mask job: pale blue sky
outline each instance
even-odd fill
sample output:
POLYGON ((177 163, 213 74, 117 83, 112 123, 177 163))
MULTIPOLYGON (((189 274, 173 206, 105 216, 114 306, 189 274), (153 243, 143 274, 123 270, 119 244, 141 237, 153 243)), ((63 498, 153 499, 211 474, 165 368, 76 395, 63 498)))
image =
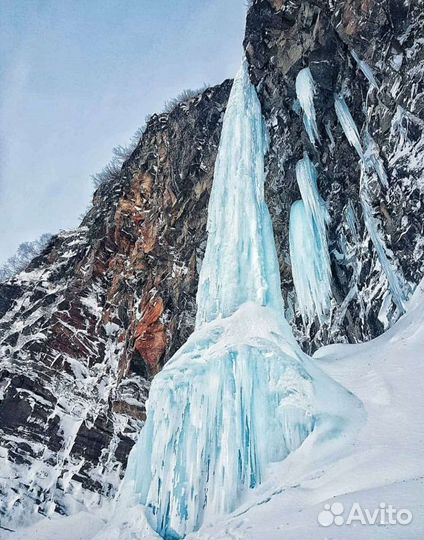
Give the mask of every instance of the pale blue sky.
POLYGON ((110 160, 113 146, 125 145, 148 113, 159 112, 164 102, 186 88, 197 88, 205 82, 215 84, 235 74, 241 59, 241 46, 244 30, 245 0, 0 0, 0 263, 13 254, 20 242, 35 239, 41 234, 77 226, 80 215, 88 205, 93 190, 90 175, 98 171, 110 160))

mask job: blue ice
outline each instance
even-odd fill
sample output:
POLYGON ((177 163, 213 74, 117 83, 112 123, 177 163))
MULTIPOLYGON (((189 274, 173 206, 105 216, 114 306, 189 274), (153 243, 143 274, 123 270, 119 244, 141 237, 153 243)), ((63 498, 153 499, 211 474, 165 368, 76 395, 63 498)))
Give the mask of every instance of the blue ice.
POLYGON ((296 175, 302 200, 295 202, 292 206, 290 215, 289 234, 290 257, 294 284, 301 314, 305 324, 317 317, 322 324, 326 319, 331 305, 331 267, 327 241, 327 228, 330 218, 327 208, 318 191, 317 180, 317 170, 306 154, 296 165, 296 175))
POLYGON ((320 139, 316 119, 316 114, 314 104, 314 96, 316 92, 315 84, 310 70, 308 67, 301 70, 296 77, 296 92, 299 103, 303 111, 303 120, 305 128, 311 143, 315 145, 316 141, 319 143, 320 139))

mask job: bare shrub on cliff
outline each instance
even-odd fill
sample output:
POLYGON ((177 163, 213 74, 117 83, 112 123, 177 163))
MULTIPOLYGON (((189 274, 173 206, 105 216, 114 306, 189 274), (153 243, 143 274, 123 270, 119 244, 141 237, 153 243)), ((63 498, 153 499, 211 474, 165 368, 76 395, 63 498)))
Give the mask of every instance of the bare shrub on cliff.
MULTIPOLYGON (((144 133, 151 116, 149 114, 145 119, 145 123, 139 128, 136 131, 126 146, 118 145, 112 149, 113 156, 109 163, 99 172, 91 176, 95 189, 106 183, 119 180, 123 163, 129 158, 136 148, 140 140, 144 133)), ((179 93, 176 97, 165 102, 163 112, 168 113, 172 112, 179 104, 198 96, 206 90, 209 86, 205 83, 202 87, 195 89, 185 89, 179 93)))
POLYGON ((122 162, 117 161, 119 160, 112 159, 101 171, 91 176, 95 188, 97 188, 103 184, 107 183, 111 181, 115 181, 119 179, 122 165, 122 162))
POLYGON ((6 261, 0 268, 0 283, 12 277, 25 269, 28 265, 47 245, 52 237, 52 235, 47 233, 42 235, 36 240, 29 242, 24 242, 19 245, 15 254, 6 261))
POLYGON ((145 119, 145 123, 137 129, 126 146, 119 145, 115 146, 112 150, 113 157, 105 167, 99 172, 90 176, 96 189, 107 182, 119 180, 123 163, 129 158, 136 148, 145 131, 147 124, 151 117, 150 115, 147 115, 145 119))
POLYGON ((210 86, 205 83, 202 87, 195 89, 185 89, 180 92, 177 96, 171 99, 166 101, 164 105, 164 111, 162 112, 168 113, 172 112, 180 103, 187 101, 193 98, 198 96, 202 93, 210 86))

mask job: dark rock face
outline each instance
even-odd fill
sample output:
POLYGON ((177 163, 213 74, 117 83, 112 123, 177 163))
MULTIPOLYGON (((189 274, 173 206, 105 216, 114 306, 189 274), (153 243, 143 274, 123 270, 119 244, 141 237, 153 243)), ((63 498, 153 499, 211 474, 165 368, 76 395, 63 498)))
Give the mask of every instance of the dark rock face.
MULTIPOLYGON (((227 81, 176 107, 171 113, 153 116, 136 150, 123 166, 120 180, 102 185, 94 194, 93 206, 78 229, 55 236, 40 256, 22 273, 0 286, 0 467, 0 511, 4 525, 19 518, 31 522, 38 514, 71 513, 113 494, 123 473, 128 453, 145 417, 144 405, 151 379, 193 330, 198 271, 205 249, 207 208, 222 120, 232 81, 227 81)), ((307 352, 330 341, 359 341, 376 336, 400 314, 391 300, 388 283, 364 223, 358 158, 340 128, 334 112, 334 92, 343 91, 360 132, 368 130, 376 142, 388 176, 388 188, 371 177, 371 205, 392 266, 399 275, 407 295, 422 275, 422 154, 421 42, 419 38, 421 10, 419 5, 375 0, 288 2, 281 0, 255 0, 249 8, 244 46, 269 129, 270 149, 267 159, 267 198, 272 215, 289 321, 307 352), (330 325, 305 327, 300 319, 292 281, 288 245, 289 206, 300 197, 294 172, 296 162, 306 150, 318 167, 320 193, 327 202, 332 219, 329 234, 334 286, 333 310, 330 325), (318 89, 315 101, 321 143, 315 148, 309 141, 294 103, 296 74, 309 65, 318 89), (372 89, 351 55, 352 49, 373 68, 380 88, 372 89), (346 217, 349 211, 356 216, 353 228, 346 217)))
POLYGON ((38 514, 69 513, 113 494, 123 473, 129 451, 145 417, 144 406, 151 378, 188 336, 194 324, 197 267, 203 256, 206 234, 207 205, 223 115, 231 84, 227 81, 174 108, 171 113, 153 116, 138 146, 123 168, 119 182, 102 185, 94 195, 93 207, 77 230, 55 236, 42 254, 22 273, 0 286, 0 341, 1 361, 0 384, 0 425, 2 478, 0 485, 2 524, 32 521, 38 514))
POLYGON ((419 3, 372 0, 289 2, 281 0, 255 0, 249 10, 244 44, 252 78, 258 90, 269 129, 271 143, 268 157, 267 196, 272 215, 281 264, 283 289, 294 328, 306 351, 313 351, 318 345, 336 341, 356 342, 375 337, 400 315, 392 300, 389 285, 364 222, 360 193, 361 189, 359 160, 354 148, 350 146, 337 120, 334 108, 334 93, 343 93, 362 137, 368 131, 374 140, 388 177, 388 188, 382 186, 375 175, 368 180, 371 207, 391 264, 407 297, 422 275, 423 219, 421 209, 423 202, 423 142, 422 50, 421 35, 423 11, 419 3), (288 224, 291 204, 300 197, 295 176, 295 165, 306 151, 319 170, 319 190, 328 206, 332 220, 329 229, 329 242, 332 262, 334 303, 330 323, 320 327, 314 324, 305 328, 298 314, 288 253, 288 224), (307 137, 301 116, 294 106, 296 76, 303 67, 309 67, 316 84, 315 106, 321 143, 314 147, 307 137), (372 88, 352 56, 352 50, 374 70, 379 88, 372 88), (350 227, 346 218, 348 211, 355 215, 355 231, 350 227))

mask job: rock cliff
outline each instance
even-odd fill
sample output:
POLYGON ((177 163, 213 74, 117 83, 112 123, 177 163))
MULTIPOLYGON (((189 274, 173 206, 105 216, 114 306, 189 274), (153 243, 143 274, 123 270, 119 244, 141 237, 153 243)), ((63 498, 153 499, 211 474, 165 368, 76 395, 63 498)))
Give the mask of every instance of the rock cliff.
POLYGON ((232 81, 225 81, 222 85, 206 90, 201 95, 179 105, 169 114, 153 115, 138 146, 122 168, 119 179, 102 185, 94 194, 93 206, 78 229, 61 233, 53 238, 45 250, 22 273, 0 285, 1 377, 0 433, 2 478, 0 482, 2 525, 21 519, 28 522, 53 511, 67 513, 114 494, 135 436, 145 417, 144 406, 151 378, 188 336, 194 324, 197 273, 205 245, 208 194, 210 190, 223 113, 232 81))
POLYGON ((251 77, 259 92, 270 135, 270 150, 268 156, 268 203, 273 216, 281 263, 283 290, 287 298, 288 316, 308 352, 327 342, 344 341, 354 342, 372 338, 384 331, 401 313, 392 300, 389 284, 365 223, 360 195, 361 189, 359 159, 354 148, 350 146, 336 117, 334 102, 334 93, 343 93, 363 140, 369 135, 375 143, 367 149, 380 159, 388 178, 385 186, 375 175, 367 179, 373 216, 392 267, 407 298, 422 274, 423 221, 420 209, 423 201, 423 101, 422 86, 423 70, 422 29, 423 7, 421 2, 373 1, 319 1, 285 2, 281 0, 256 0, 248 11, 244 45, 251 68, 251 77), (288 218, 291 204, 300 197, 295 176, 295 165, 306 150, 317 166, 319 189, 328 206, 331 219, 329 238, 332 266, 334 303, 329 325, 304 327, 297 311, 288 254, 288 218), (295 78, 303 67, 309 67, 316 85, 315 103, 320 142, 315 147, 307 137, 296 101, 295 78), (372 86, 357 63, 363 61, 373 72, 377 87, 372 86))

